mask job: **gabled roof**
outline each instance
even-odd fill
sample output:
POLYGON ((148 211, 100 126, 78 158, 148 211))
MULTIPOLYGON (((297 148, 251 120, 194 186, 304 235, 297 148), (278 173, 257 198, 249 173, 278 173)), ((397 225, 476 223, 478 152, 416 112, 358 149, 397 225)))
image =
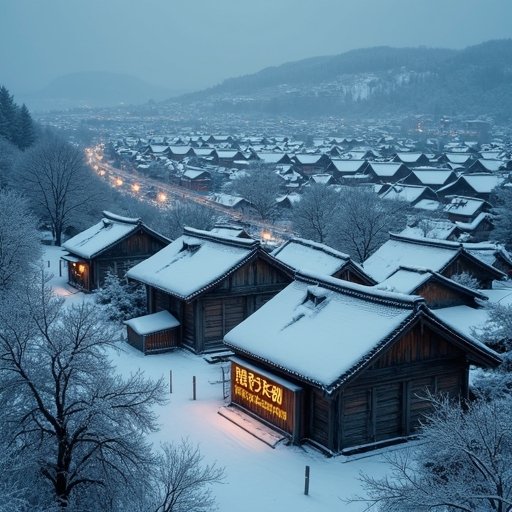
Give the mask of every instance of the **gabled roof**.
POLYGON ((403 267, 401 266, 385 280, 375 286, 375 288, 380 290, 408 294, 416 294, 419 289, 425 284, 430 281, 435 281, 443 285, 453 289, 459 293, 470 297, 474 299, 487 300, 487 298, 484 294, 460 284, 446 277, 439 273, 427 269, 423 269, 416 267, 403 267))
POLYGON ((127 272, 127 277, 156 288, 180 299, 189 301, 212 288, 256 256, 265 257, 272 260, 276 265, 282 268, 281 264, 266 254, 260 245, 259 241, 185 227, 183 235, 168 246, 151 257, 135 266, 127 272))
POLYGON ((454 195, 456 196, 445 196, 450 199, 450 203, 446 205, 443 209, 445 212, 465 216, 471 216, 475 214, 478 210, 484 207, 490 208, 491 206, 489 203, 482 199, 472 197, 460 196, 454 195))
POLYGON ((433 200, 438 197, 433 190, 426 186, 398 183, 393 185, 392 185, 378 196, 382 199, 395 200, 404 201, 411 204, 414 204, 424 197, 433 200))
POLYGON ((440 273, 458 257, 462 256, 470 260, 476 265, 483 268, 497 279, 502 279, 506 275, 497 269, 470 254, 461 243, 441 240, 390 234, 390 239, 386 242, 364 262, 363 267, 377 282, 381 282, 392 274, 401 266, 425 268, 440 273))
POLYGON ((391 177, 395 176, 398 172, 403 171, 407 171, 407 167, 403 163, 399 162, 369 162, 368 169, 372 172, 379 177, 391 177))
POLYGON ((503 183, 504 179, 503 177, 487 173, 474 173, 470 174, 461 175, 457 180, 446 185, 438 190, 439 194, 448 191, 448 193, 451 189, 455 190, 459 184, 467 184, 475 193, 490 194, 493 189, 503 183))
POLYGON ((363 268, 352 260, 349 255, 338 251, 324 244, 300 238, 292 238, 276 249, 270 254, 275 258, 294 271, 303 272, 313 272, 317 274, 328 276, 332 276, 344 268, 348 267, 365 281, 370 283, 375 281, 363 270, 363 268))
POLYGON ((73 254, 86 259, 91 259, 99 255, 114 245, 128 237, 133 233, 141 229, 162 241, 168 243, 169 239, 152 230, 145 225, 140 218, 129 218, 117 215, 104 210, 102 220, 98 223, 76 235, 63 243, 63 248, 73 254))
POLYGON ((431 314, 421 297, 386 292, 336 279, 312 274, 297 274, 296 280, 225 336, 225 344, 236 352, 263 362, 290 375, 319 387, 329 394, 344 385, 367 367, 395 341, 421 319, 430 324, 435 324, 435 328, 483 364, 498 365, 501 359, 491 350, 474 340, 467 338, 452 330, 431 314))
POLYGON ((455 181, 457 178, 456 174, 451 169, 421 168, 417 168, 411 171, 412 176, 422 184, 425 185, 436 186, 440 186, 445 185, 449 181, 455 181))

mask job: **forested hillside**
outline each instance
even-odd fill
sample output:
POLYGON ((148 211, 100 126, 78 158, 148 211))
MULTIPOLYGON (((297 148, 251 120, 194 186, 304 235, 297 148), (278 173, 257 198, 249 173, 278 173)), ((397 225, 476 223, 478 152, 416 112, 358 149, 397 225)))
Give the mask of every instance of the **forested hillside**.
POLYGON ((422 48, 401 48, 381 47, 357 50, 334 56, 312 58, 265 69, 252 75, 229 79, 215 87, 182 97, 180 101, 219 111, 288 114, 300 116, 317 115, 378 115, 418 113, 428 113, 442 115, 492 115, 498 120, 507 120, 512 114, 512 39, 488 42, 461 50, 422 48))

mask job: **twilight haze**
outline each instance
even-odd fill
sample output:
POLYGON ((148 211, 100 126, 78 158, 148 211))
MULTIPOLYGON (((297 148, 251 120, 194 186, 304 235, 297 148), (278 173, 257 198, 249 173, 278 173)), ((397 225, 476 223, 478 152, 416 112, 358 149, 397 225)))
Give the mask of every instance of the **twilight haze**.
POLYGON ((400 47, 417 46, 461 48, 488 40, 512 37, 512 2, 507 0, 311 0, 169 0, 1 0, 0 33, 0 82, 17 94, 35 91, 61 75, 85 71, 107 71, 132 75, 153 84, 175 91, 199 89, 216 84, 227 78, 255 72, 265 67, 308 57, 341 53, 352 49, 383 45, 400 47))

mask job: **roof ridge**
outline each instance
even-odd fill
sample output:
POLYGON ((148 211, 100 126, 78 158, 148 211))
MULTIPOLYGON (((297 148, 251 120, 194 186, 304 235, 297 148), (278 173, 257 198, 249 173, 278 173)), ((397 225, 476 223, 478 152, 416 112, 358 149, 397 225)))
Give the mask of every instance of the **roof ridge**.
POLYGON ((400 307, 406 309, 416 310, 422 304, 426 304, 425 298, 419 296, 390 292, 381 291, 369 286, 361 285, 328 276, 300 271, 295 272, 295 280, 324 287, 337 292, 364 300, 391 306, 400 307))
POLYGON ((226 235, 222 235, 186 226, 183 229, 183 236, 189 236, 222 244, 232 246, 248 249, 253 249, 260 246, 260 242, 251 238, 242 238, 226 235))
POLYGON ((307 239, 305 239, 298 237, 293 237, 285 242, 283 245, 278 248, 272 253, 274 256, 278 254, 288 245, 294 242, 304 246, 320 250, 321 251, 332 256, 338 257, 346 262, 353 259, 347 254, 330 247, 324 244, 307 239))
POLYGON ((429 238, 419 237, 418 238, 400 234, 389 232, 390 240, 395 240, 418 245, 422 245, 441 248, 450 249, 463 249, 463 246, 461 242, 456 242, 429 238))

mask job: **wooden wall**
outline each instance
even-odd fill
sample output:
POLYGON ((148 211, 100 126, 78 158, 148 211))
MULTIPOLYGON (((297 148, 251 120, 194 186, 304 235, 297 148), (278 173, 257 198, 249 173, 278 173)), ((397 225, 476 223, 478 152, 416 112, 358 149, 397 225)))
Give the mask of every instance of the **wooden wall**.
POLYGON ((243 266, 225 279, 216 287, 188 303, 172 297, 164 292, 151 288, 149 294, 149 313, 165 310, 171 312, 182 323, 180 343, 199 353, 215 350, 222 348, 224 335, 250 315, 284 288, 292 280, 285 273, 261 258, 257 258, 243 266))
POLYGON ((415 293, 425 298, 429 307, 434 309, 459 305, 475 306, 474 301, 470 296, 460 293, 449 287, 438 282, 428 282, 419 288, 415 293))
POLYGON ((470 260, 464 257, 459 257, 440 273, 449 278, 454 275, 466 272, 478 280, 482 289, 488 289, 492 288, 492 283, 495 277, 481 267, 477 265, 470 260))
POLYGON ((331 398, 323 395, 319 390, 313 390, 309 395, 309 417, 306 421, 306 436, 332 451, 337 452, 349 447, 382 441, 413 434, 417 429, 420 421, 430 409, 430 404, 425 399, 427 392, 446 393, 451 397, 468 396, 467 365, 463 352, 428 328, 418 324, 398 341, 372 365, 331 398))

